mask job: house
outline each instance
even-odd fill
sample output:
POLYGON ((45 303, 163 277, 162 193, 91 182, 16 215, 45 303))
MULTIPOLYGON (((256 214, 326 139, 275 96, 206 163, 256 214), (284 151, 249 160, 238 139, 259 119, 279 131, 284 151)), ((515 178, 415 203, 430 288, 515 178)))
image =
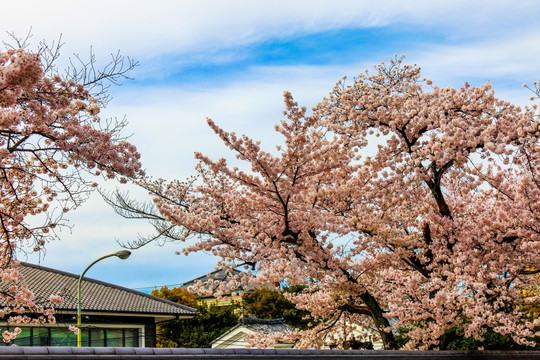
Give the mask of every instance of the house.
MULTIPOLYGON (((237 325, 217 338, 212 343, 212 348, 220 349, 231 348, 247 348, 246 336, 260 332, 266 334, 270 334, 278 332, 284 334, 295 329, 284 323, 283 319, 271 319, 273 320, 250 318, 242 318, 237 325)), ((295 345, 291 343, 279 343, 273 346, 276 349, 280 348, 282 349, 291 348, 295 345)))
MULTIPOLYGON (((220 284, 227 283, 230 281, 237 281, 244 273, 235 269, 225 270, 221 269, 199 277, 184 283, 180 287, 187 290, 199 282, 203 285, 200 293, 199 291, 200 300, 208 305, 225 306, 234 303, 241 304, 242 300, 241 293, 249 293, 262 286, 252 284, 247 284, 247 288, 239 287, 228 292, 227 297, 223 299, 219 299, 214 296, 220 284)), ((266 286, 267 288, 276 289, 274 286, 266 286)))
MULTIPOLYGON (((264 334, 270 334, 278 332, 284 334, 288 331, 294 330, 291 326, 287 325, 282 319, 275 319, 269 320, 265 319, 245 318, 241 318, 238 324, 222 335, 214 340, 211 344, 212 348, 220 349, 231 348, 244 348, 248 347, 246 337, 257 332, 261 332, 264 334)), ((360 344, 365 345, 372 344, 372 348, 378 350, 383 349, 383 345, 381 340, 374 341, 371 331, 363 329, 356 325, 354 325, 347 330, 348 346, 354 347, 360 344)), ((278 343, 272 348, 281 349, 292 348, 295 343, 278 343)), ((331 349, 333 346, 323 346, 323 349, 331 349)))
MULTIPOLYGON (((82 327, 82 346, 147 347, 154 347, 156 343, 156 323, 167 320, 193 318, 197 312, 193 308, 123 287, 85 277, 81 283, 82 327)), ((76 335, 68 327, 76 324, 77 304, 77 294, 79 275, 37 265, 22 262, 18 269, 25 278, 25 282, 34 294, 36 302, 47 308, 52 305, 48 300, 51 295, 56 294, 63 297, 63 303, 54 306, 56 313, 56 324, 47 323, 37 327, 17 325, 23 330, 12 343, 24 346, 76 346, 76 335)), ((4 329, 9 328, 5 320, 0 325, 4 329)))
MULTIPOLYGON (((363 327, 357 324, 349 323, 346 327, 342 326, 337 326, 336 332, 341 333, 347 340, 343 344, 344 348, 361 349, 368 349, 381 350, 384 348, 383 343, 379 336, 377 336, 377 332, 373 329, 363 327)), ((328 349, 332 348, 332 346, 323 346, 322 349, 328 349)))

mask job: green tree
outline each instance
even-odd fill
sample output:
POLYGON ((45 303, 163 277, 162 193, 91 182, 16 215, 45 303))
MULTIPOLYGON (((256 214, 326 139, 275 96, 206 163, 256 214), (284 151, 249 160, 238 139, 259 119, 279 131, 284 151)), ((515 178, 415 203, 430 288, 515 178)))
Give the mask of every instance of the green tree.
MULTIPOLYGON (((525 350, 538 349, 538 345, 532 347, 516 343, 513 339, 511 334, 507 334, 503 335, 494 331, 492 328, 486 328, 483 336, 483 340, 479 340, 475 339, 471 336, 466 336, 465 333, 464 328, 460 326, 457 326, 445 331, 444 335, 441 335, 439 349, 442 350, 476 350, 480 348, 487 350, 525 350)), ((408 330, 404 327, 403 327, 398 330, 399 335, 396 337, 399 347, 403 346, 410 340, 407 335, 408 330)), ((534 341, 538 344, 538 339, 529 339, 534 341)))
POLYGON ((465 337, 463 327, 454 327, 454 328, 447 330, 441 338, 440 348, 443 350, 475 350, 479 348, 482 348, 486 350, 529 350, 537 348, 518 344, 513 340, 511 334, 507 334, 503 335, 496 332, 491 329, 487 329, 483 336, 484 340, 483 341, 475 340, 473 337, 465 337))
MULTIPOLYGON (((297 309, 295 305, 285 297, 281 291, 264 288, 261 289, 257 289, 250 293, 243 296, 243 306, 247 315, 263 319, 275 319, 282 318, 289 325, 295 328, 306 329, 310 320, 304 319, 310 312, 297 309)), ((283 292, 297 292, 303 289, 299 287, 285 287, 283 292)))
POLYGON ((196 348, 211 347, 211 342, 225 332, 238 323, 239 316, 237 314, 238 304, 233 304, 226 306, 209 305, 198 301, 198 297, 184 289, 180 288, 167 289, 167 287, 163 287, 159 290, 152 291, 152 295, 193 307, 197 309, 198 313, 194 318, 188 319, 174 320, 162 323, 157 328, 157 347, 177 347, 196 348))

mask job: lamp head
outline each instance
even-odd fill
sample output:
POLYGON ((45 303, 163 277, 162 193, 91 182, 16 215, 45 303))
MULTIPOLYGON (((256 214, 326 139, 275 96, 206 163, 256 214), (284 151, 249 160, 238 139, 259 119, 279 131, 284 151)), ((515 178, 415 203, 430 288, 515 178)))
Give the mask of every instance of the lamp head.
POLYGON ((131 254, 131 252, 127 250, 123 250, 116 252, 114 255, 120 258, 121 259, 127 259, 131 254))

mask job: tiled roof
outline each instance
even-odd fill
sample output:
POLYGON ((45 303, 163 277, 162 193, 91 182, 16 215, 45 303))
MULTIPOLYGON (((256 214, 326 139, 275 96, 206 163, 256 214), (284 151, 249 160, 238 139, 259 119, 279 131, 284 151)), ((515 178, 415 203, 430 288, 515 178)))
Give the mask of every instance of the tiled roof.
POLYGON ((228 272, 222 269, 215 271, 204 275, 186 282, 180 287, 185 288, 194 285, 200 280, 203 284, 209 280, 216 280, 220 282, 227 280, 233 280, 233 277, 240 276, 244 273, 235 269, 228 270, 228 272))
MULTIPOLYGON (((82 295, 81 300, 82 308, 86 311, 122 313, 155 314, 164 315, 196 315, 196 309, 130 289, 85 277, 82 282, 81 291, 82 295)), ((60 311, 77 311, 77 288, 79 275, 37 265, 21 262, 19 270, 24 277, 26 283, 39 302, 45 305, 49 305, 46 301, 52 294, 57 294, 63 297, 63 303, 53 306, 60 311)))
POLYGON ((248 318, 242 318, 239 323, 236 327, 243 325, 257 332, 261 332, 265 334, 280 333, 284 334, 288 331, 293 331, 294 329, 290 326, 285 323, 283 319, 270 319, 248 318))
POLYGON ((269 334, 278 333, 285 334, 289 331, 295 330, 290 326, 285 323, 283 319, 271 319, 249 318, 241 318, 238 323, 238 324, 233 327, 212 341, 212 344, 220 344, 226 342, 229 335, 239 328, 245 327, 255 332, 261 332, 264 334, 269 334))
MULTIPOLYGON (((236 277, 241 277, 244 273, 241 271, 235 269, 225 270, 221 269, 210 273, 191 280, 181 285, 182 288, 186 289, 191 286, 195 285, 198 281, 202 281, 203 285, 204 292, 213 294, 222 282, 226 282, 232 280, 236 277), (216 282, 212 282, 204 285, 208 280, 216 280, 216 282)), ((261 288, 260 285, 251 284, 247 284, 248 288, 248 292, 261 288)), ((264 287, 271 289, 275 289, 276 287, 270 285, 264 287)), ((237 290, 245 290, 240 288, 230 292, 234 292, 237 290)))

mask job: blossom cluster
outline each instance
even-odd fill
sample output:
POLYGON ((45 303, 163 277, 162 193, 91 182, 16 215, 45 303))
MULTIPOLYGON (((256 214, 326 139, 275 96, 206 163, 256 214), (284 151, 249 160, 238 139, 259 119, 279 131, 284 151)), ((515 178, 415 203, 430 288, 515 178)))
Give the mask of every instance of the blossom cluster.
MULTIPOLYGON (((184 230, 185 253, 205 251, 221 257, 220 268, 230 268, 245 264, 250 268, 245 278, 260 284, 286 283, 307 285, 303 293, 289 297, 299 308, 309 310, 314 320, 313 328, 293 334, 302 340, 296 346, 323 346, 328 339, 347 340, 339 335, 344 318, 377 333, 387 348, 396 348, 394 332, 399 326, 408 331, 407 348, 438 348, 442 334, 456 326, 463 327, 465 335, 480 340, 487 329, 512 336, 517 343, 532 345, 540 320, 529 320, 525 307, 539 301, 538 294, 524 297, 521 291, 538 285, 536 274, 540 268, 540 149, 538 145, 540 123, 536 107, 520 108, 496 97, 490 83, 475 88, 466 83, 461 89, 437 87, 431 80, 422 79, 420 68, 403 64, 401 58, 396 58, 360 75, 349 85, 339 81, 329 97, 318 104, 310 115, 294 101, 290 93, 285 93, 286 119, 276 126, 284 141, 272 152, 263 151, 258 141, 223 130, 210 119, 208 124, 246 167, 230 167, 225 159, 213 160, 198 152, 197 179, 184 182, 145 181, 144 185, 156 195, 154 201, 161 214, 172 224, 184 230)), ((255 336, 264 345, 282 338, 255 336)))
MULTIPOLYGON (((105 178, 135 178, 143 175, 136 147, 119 137, 118 128, 101 123, 99 117, 100 107, 98 99, 91 96, 88 87, 92 84, 81 84, 69 79, 46 73, 39 54, 20 49, 0 52, 0 256, 0 273, 3 291, 0 296, 10 307, 1 312, 1 317, 7 317, 12 312, 21 314, 27 309, 36 307, 31 291, 26 287, 13 259, 15 251, 29 245, 33 251, 40 251, 49 240, 55 239, 55 228, 62 224, 63 214, 80 205, 93 185, 82 174, 83 170, 98 174, 102 173, 105 178)), ((41 313, 50 321, 54 321, 53 313, 46 313, 41 308, 41 313)), ((4 341, 12 339, 16 332, 8 332, 4 334, 4 341)), ((57 303, 62 299, 53 295, 50 302, 57 303)), ((26 318, 13 317, 11 321, 21 321, 26 322, 26 318)))

